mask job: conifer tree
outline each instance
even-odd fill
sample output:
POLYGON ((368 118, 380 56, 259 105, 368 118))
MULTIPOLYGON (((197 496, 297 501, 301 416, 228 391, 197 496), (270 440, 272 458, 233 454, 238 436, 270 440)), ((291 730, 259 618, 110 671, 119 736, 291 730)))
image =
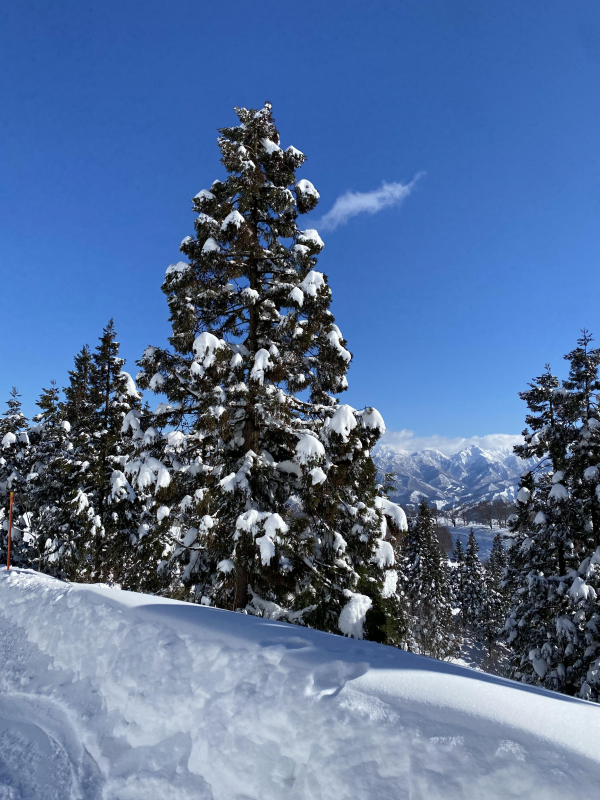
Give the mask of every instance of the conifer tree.
MULTIPOLYGON (((507 642, 513 653, 511 672, 512 677, 531 683, 539 682, 549 671, 546 659, 553 654, 552 638, 555 630, 555 611, 562 598, 556 591, 558 584, 547 577, 565 573, 568 554, 569 530, 564 494, 553 502, 549 501, 553 474, 561 478, 566 465, 570 433, 569 421, 564 412, 564 392, 559 381, 546 365, 545 373, 531 382, 529 390, 520 394, 530 413, 526 416, 527 428, 523 431, 524 443, 515 448, 515 454, 525 458, 537 457, 539 462, 535 470, 523 474, 517 498, 517 513, 511 523, 512 543, 509 549, 505 581, 511 596, 511 607, 505 626, 507 642)), ((560 683, 548 688, 562 689, 560 683)))
POLYGON ((584 330, 575 349, 565 357, 570 365, 569 378, 560 385, 548 372, 523 395, 533 413, 526 419, 530 428, 524 432, 525 443, 516 450, 519 455, 530 454, 542 459, 536 471, 524 477, 518 496, 520 510, 513 524, 514 543, 509 550, 507 581, 512 591, 511 609, 506 625, 508 641, 514 652, 513 675, 520 680, 596 700, 599 689, 594 672, 594 659, 599 649, 598 612, 597 599, 600 575, 600 552, 596 543, 598 510, 596 491, 600 450, 600 423, 598 411, 598 371, 600 352, 590 348, 591 336, 584 330))
POLYGON ((478 555, 479 547, 472 528, 470 529, 464 560, 464 575, 462 589, 463 624, 466 629, 478 636, 483 618, 483 608, 485 593, 485 572, 478 555))
POLYGON ((27 503, 27 477, 29 470, 30 442, 27 431, 28 422, 22 411, 20 395, 17 389, 13 387, 10 393, 10 398, 7 402, 7 409, 0 419, 0 521, 2 533, 0 540, 0 556, 6 564, 8 538, 10 493, 13 492, 13 520, 11 554, 11 562, 16 566, 30 567, 34 551, 34 544, 31 532, 31 517, 27 503))
POLYGON ((504 582, 504 575, 506 567, 506 553, 502 540, 502 535, 499 531, 494 538, 489 560, 485 568, 485 578, 484 595, 481 618, 478 628, 481 636, 488 646, 489 655, 491 656, 494 645, 498 640, 502 629, 505 623, 508 610, 508 597, 504 582))
POLYGON ((124 359, 119 356, 119 343, 112 318, 106 327, 92 356, 92 368, 90 386, 90 395, 95 431, 89 442, 91 466, 89 472, 93 493, 90 499, 94 509, 92 556, 93 576, 107 580, 119 580, 122 565, 130 546, 132 536, 137 533, 137 520, 133 508, 135 496, 123 470, 132 452, 131 439, 122 432, 124 420, 130 411, 141 407, 140 396, 130 375, 123 371, 124 359))
POLYGON ((60 401, 60 391, 53 381, 49 389, 44 389, 37 403, 41 411, 34 419, 34 424, 30 430, 31 444, 30 473, 28 477, 28 504, 31 509, 36 546, 36 557, 33 566, 39 570, 64 579, 72 579, 76 577, 77 556, 72 525, 73 510, 68 501, 73 497, 73 477, 75 469, 73 462, 74 447, 71 438, 71 425, 64 417, 60 401))
POLYGON ((446 561, 441 552, 435 531, 432 512, 424 500, 419 506, 418 517, 412 521, 406 538, 406 598, 410 628, 410 649, 418 653, 428 655, 441 660, 457 654, 457 641, 452 631, 452 616, 448 570, 446 561))
POLYGON ((597 466, 600 462, 600 433, 599 408, 600 382, 598 374, 600 363, 600 350, 589 348, 594 338, 584 329, 576 348, 564 357, 570 364, 568 379, 562 384, 566 393, 564 399, 565 412, 571 423, 573 435, 570 440, 569 457, 565 478, 570 484, 575 507, 571 538, 576 551, 595 550, 600 544, 600 500, 596 491, 598 472, 597 466))
MULTIPOLYGON (((567 673, 567 684, 577 688, 577 694, 585 699, 600 700, 600 684, 597 658, 600 654, 600 605, 598 599, 600 592, 600 500, 598 493, 600 474, 600 350, 590 347, 594 337, 584 329, 575 349, 564 357, 569 363, 569 375, 563 386, 567 393, 565 404, 574 428, 567 467, 562 482, 567 488, 571 499, 570 514, 570 531, 576 569, 570 571, 567 580, 560 581, 569 600, 567 619, 571 624, 561 639, 568 642, 566 649, 573 649, 571 656, 574 665, 567 673)), ((567 627, 567 620, 559 620, 563 627, 567 627)))
POLYGON ((81 432, 81 437, 88 437, 92 435, 94 430, 94 409, 91 394, 91 389, 93 366, 92 355, 88 345, 84 345, 74 359, 74 369, 69 372, 69 383, 64 389, 65 401, 63 405, 63 412, 67 420, 73 428, 81 432))
POLYGON ((68 555, 68 573, 71 580, 85 581, 89 579, 91 568, 90 541, 92 537, 91 531, 94 518, 94 509, 90 502, 90 496, 93 490, 93 484, 88 472, 95 456, 94 435, 97 431, 95 411, 92 399, 93 363, 92 354, 88 345, 84 345, 74 358, 74 367, 69 373, 69 383, 63 390, 64 400, 59 406, 59 414, 70 427, 69 436, 71 446, 70 459, 70 468, 65 480, 62 504, 67 520, 67 540, 59 544, 68 555))
POLYGON ((73 457, 72 490, 67 501, 71 510, 73 548, 78 554, 78 580, 100 580, 119 581, 131 555, 132 542, 137 536, 139 523, 135 506, 135 495, 124 473, 125 464, 133 452, 133 443, 130 433, 121 431, 128 413, 140 409, 141 401, 132 378, 122 369, 124 361, 121 357, 112 319, 105 328, 94 353, 86 345, 75 358, 75 369, 70 372, 70 384, 65 390, 64 415, 72 427, 73 457))
POLYGON ((404 512, 386 499, 378 487, 370 452, 385 426, 375 409, 359 411, 340 403, 335 395, 344 390, 351 355, 329 309, 331 294, 326 276, 315 268, 324 243, 314 229, 299 230, 297 217, 314 209, 320 196, 309 180, 295 178, 306 157, 294 147, 282 148, 269 103, 260 110, 236 109, 240 124, 220 131, 219 148, 228 175, 194 197, 195 235, 185 237, 180 248, 186 259, 168 268, 162 288, 168 299, 172 329, 169 348, 148 347, 140 363, 139 386, 167 396, 143 433, 139 416, 127 418, 139 445, 138 456, 126 468, 144 504, 143 536, 165 548, 160 571, 170 594, 191 590, 196 601, 311 625, 323 629, 395 643, 401 637, 394 550, 386 535, 386 513, 400 529, 406 527, 404 512))
POLYGON ((452 555, 452 562, 449 581, 452 606, 455 611, 454 624, 454 629, 457 634, 462 633, 465 625, 464 621, 466 616, 464 587, 465 575, 465 552, 461 540, 457 537, 454 551, 452 555))

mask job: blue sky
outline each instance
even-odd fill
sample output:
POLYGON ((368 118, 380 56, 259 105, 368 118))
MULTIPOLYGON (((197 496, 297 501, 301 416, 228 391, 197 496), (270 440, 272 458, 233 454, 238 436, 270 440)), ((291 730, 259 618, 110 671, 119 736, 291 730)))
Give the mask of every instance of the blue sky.
POLYGON ((296 146, 310 157, 301 173, 319 189, 322 202, 310 222, 316 226, 346 192, 372 194, 385 184, 406 183, 424 172, 403 202, 356 215, 322 234, 326 244, 319 266, 331 279, 336 317, 354 355, 345 402, 378 407, 392 430, 410 429, 419 440, 519 433, 526 411, 517 394, 548 360, 562 374, 562 358, 585 325, 599 336, 598 303, 600 252, 600 9, 597 2, 443 0, 294 2, 131 1, 94 3, 23 1, 4 5, 0 19, 0 77, 4 107, 0 119, 0 264, 2 283, 0 400, 17 384, 30 412, 39 390, 53 378, 63 385, 74 354, 85 341, 93 345, 107 320, 113 315, 130 371, 147 343, 164 344, 169 331, 166 302, 159 288, 167 265, 179 259, 178 242, 193 231, 190 197, 222 175, 216 144, 216 127, 234 123, 233 105, 258 107, 270 99, 284 144, 296 146))

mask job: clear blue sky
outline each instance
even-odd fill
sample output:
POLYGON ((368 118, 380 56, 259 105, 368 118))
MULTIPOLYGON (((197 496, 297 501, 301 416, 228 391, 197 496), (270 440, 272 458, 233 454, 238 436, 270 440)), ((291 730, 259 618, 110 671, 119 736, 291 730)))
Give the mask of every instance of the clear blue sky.
POLYGON ((310 157, 300 173, 320 190, 323 215, 345 191, 370 192, 386 182, 409 182, 420 170, 426 173, 403 204, 360 216, 326 234, 320 267, 331 279, 336 317, 354 355, 347 403, 377 406, 391 429, 410 428, 418 435, 468 436, 521 431, 525 412, 517 394, 548 360, 562 372, 562 357, 585 325, 600 337, 600 4, 543 0, 427 0, 296 2, 109 0, 94 2, 22 0, 4 4, 0 16, 0 135, 1 401, 14 383, 22 390, 29 411, 42 386, 54 378, 63 386, 74 355, 84 342, 94 345, 103 325, 113 315, 130 372, 146 344, 164 344, 168 333, 166 301, 159 289, 166 266, 179 258, 179 241, 193 231, 190 198, 221 175, 215 129, 234 122, 233 105, 258 106, 270 99, 285 147, 291 143, 310 157))

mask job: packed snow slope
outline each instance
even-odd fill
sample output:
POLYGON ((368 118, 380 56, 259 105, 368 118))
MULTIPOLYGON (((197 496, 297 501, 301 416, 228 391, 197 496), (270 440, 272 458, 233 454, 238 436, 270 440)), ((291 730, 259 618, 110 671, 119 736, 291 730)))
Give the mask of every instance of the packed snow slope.
POLYGON ((65 584, 27 570, 0 574, 0 799, 5 800, 96 800, 275 800, 357 800, 531 798, 597 797, 600 780, 600 707, 529 688, 498 678, 371 643, 352 640, 263 619, 101 587, 65 584))

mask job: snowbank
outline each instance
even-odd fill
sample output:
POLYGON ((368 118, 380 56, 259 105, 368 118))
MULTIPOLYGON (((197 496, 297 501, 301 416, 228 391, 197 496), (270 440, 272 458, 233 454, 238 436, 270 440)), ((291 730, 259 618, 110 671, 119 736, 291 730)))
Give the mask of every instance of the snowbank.
POLYGON ((1 799, 213 800, 350 800, 536 798, 595 797, 600 776, 600 707, 525 687, 488 675, 380 646, 232 613, 105 588, 65 584, 29 571, 14 570, 0 575, 0 793, 1 799))

